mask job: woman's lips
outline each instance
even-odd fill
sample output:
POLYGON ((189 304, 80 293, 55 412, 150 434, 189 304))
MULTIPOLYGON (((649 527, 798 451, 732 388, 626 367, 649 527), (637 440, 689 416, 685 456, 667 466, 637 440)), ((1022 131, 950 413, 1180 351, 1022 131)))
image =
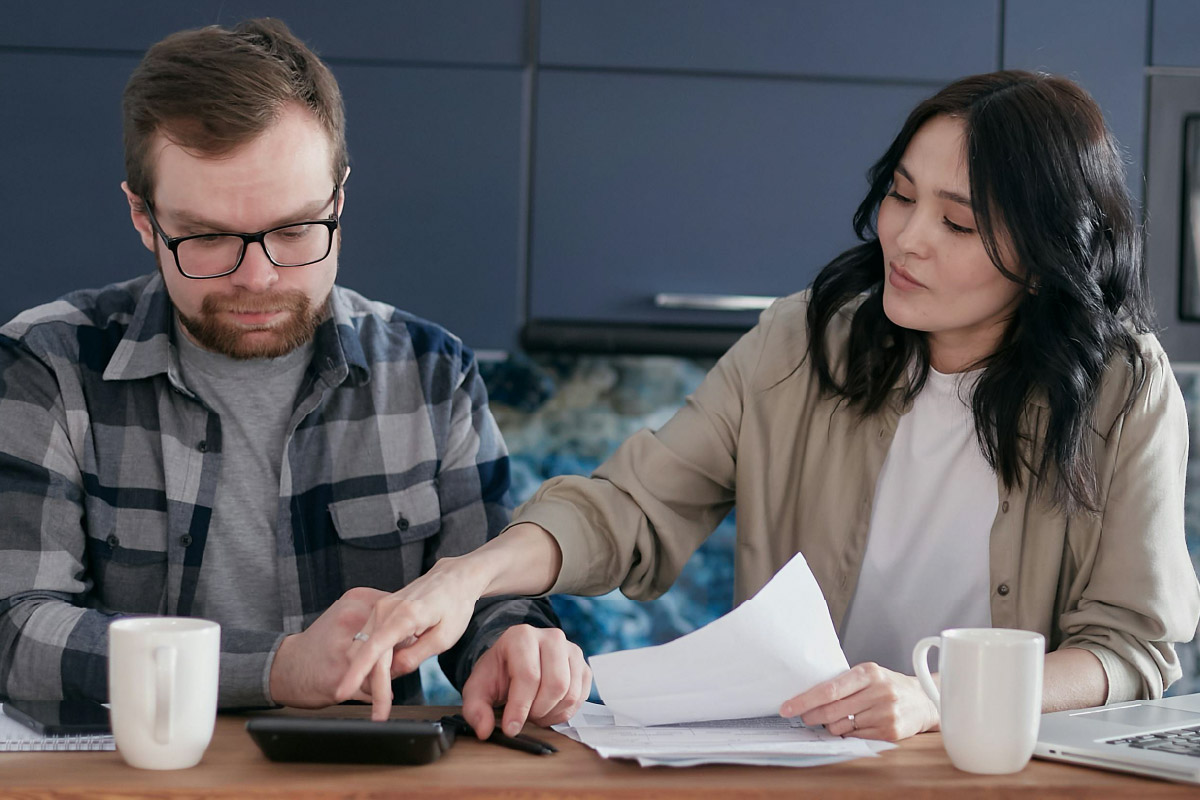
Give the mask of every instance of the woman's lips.
POLYGON ((888 279, 890 284, 895 288, 901 290, 912 290, 920 288, 926 288, 923 284, 918 281, 909 273, 901 267, 894 263, 889 263, 889 270, 888 279))

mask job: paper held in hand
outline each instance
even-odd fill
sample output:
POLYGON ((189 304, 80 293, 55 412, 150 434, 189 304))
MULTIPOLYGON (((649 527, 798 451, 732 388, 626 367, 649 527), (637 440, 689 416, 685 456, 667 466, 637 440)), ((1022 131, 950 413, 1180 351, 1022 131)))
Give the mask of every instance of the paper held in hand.
POLYGON ((797 553, 754 597, 701 629, 663 645, 594 656, 589 660, 596 686, 605 704, 614 712, 617 724, 657 725, 712 720, 728 720, 777 715, 783 702, 815 685, 839 675, 848 668, 822 594, 803 556, 797 553))

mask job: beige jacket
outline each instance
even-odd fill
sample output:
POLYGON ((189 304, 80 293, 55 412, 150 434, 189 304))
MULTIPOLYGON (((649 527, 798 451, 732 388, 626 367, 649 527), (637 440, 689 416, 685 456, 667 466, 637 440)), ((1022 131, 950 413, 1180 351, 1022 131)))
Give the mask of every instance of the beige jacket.
MULTIPOLYGON (((589 478, 562 477, 550 480, 514 515, 514 521, 534 521, 552 533, 563 550, 563 567, 552 593, 600 594, 618 586, 632 599, 654 599, 673 583, 688 558, 737 502, 735 602, 751 597, 797 551, 803 552, 827 600, 834 625, 839 629, 854 593, 866 547, 875 485, 902 412, 900 390, 890 408, 866 419, 821 392, 807 361, 806 292, 778 300, 718 363, 682 409, 657 432, 637 432, 589 478)), ((1160 695, 1181 673, 1172 643, 1191 639, 1200 615, 1200 590, 1185 544, 1183 510, 1188 431, 1181 393, 1158 341, 1148 334, 1140 339, 1151 370, 1129 413, 1119 413, 1127 394, 1128 369, 1119 358, 1110 366, 1099 399, 1095 448, 1103 513, 1065 517, 1028 485, 1009 490, 999 481, 999 505, 990 535, 991 615, 994 626, 1041 631, 1050 649, 1078 646, 1096 654, 1108 675, 1109 702, 1160 695)), ((845 308, 829 329, 832 350, 842 354, 852 311, 845 308)), ((1030 419, 1042 431, 1045 406, 1033 402, 1030 419)))

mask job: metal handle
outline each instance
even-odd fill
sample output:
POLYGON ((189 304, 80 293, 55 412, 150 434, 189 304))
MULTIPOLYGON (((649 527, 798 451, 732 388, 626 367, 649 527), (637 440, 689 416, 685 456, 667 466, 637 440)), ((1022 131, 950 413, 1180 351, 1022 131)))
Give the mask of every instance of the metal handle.
POLYGON ((769 307, 778 297, 770 296, 704 294, 657 293, 654 298, 655 307, 694 310, 737 311, 760 311, 769 307))

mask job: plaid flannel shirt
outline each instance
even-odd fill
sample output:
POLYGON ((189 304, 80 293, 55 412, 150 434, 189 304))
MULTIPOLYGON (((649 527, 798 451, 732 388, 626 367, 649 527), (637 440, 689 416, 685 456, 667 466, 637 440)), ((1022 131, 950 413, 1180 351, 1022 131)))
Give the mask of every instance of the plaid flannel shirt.
MULTIPOLYGON (((201 573, 223 450, 221 422, 181 380, 169 297, 158 273, 96 290, 77 292, 22 314, 0 329, 0 694, 21 698, 107 697, 107 625, 127 614, 190 615, 201 573)), ((471 351, 444 329, 335 286, 329 316, 315 333, 314 354, 293 407, 281 472, 277 537, 283 630, 222 629, 219 702, 223 707, 269 705, 269 667, 283 635, 303 630, 348 589, 362 585, 394 592, 426 571, 439 558, 468 552, 498 533, 508 520, 508 458, 471 351)), ((543 599, 504 597, 480 601, 467 632, 440 660, 450 681, 460 689, 476 660, 512 624, 552 627, 558 622, 543 599)), ((396 680, 396 702, 423 701, 417 673, 396 680)))

